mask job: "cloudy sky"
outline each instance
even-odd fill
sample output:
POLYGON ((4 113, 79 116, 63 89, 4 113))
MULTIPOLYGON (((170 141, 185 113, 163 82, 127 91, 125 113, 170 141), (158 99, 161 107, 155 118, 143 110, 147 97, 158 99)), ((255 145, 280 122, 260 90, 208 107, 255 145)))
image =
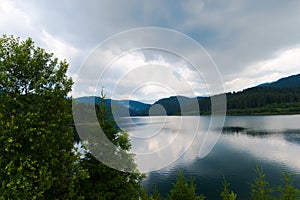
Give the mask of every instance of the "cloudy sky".
POLYGON ((19 36, 23 39, 30 37, 40 46, 53 53, 60 59, 66 58, 70 65, 68 74, 73 77, 77 87, 73 92, 73 96, 92 95, 99 93, 99 88, 104 87, 108 95, 117 99, 130 98, 150 102, 159 98, 176 94, 192 96, 213 93, 212 77, 206 79, 206 72, 198 74, 189 60, 182 59, 197 53, 175 39, 171 41, 169 34, 162 34, 156 37, 146 32, 140 35, 136 33, 125 39, 131 45, 131 39, 145 41, 152 37, 168 51, 163 51, 156 49, 143 49, 124 53, 122 44, 118 44, 115 34, 132 29, 146 27, 157 27, 175 30, 198 42, 205 50, 211 60, 211 66, 215 65, 216 69, 211 69, 205 64, 213 73, 219 72, 223 81, 224 91, 237 91, 266 82, 274 81, 282 77, 300 73, 300 0, 271 0, 267 1, 249 0, 238 1, 234 0, 189 0, 181 1, 167 0, 163 1, 155 0, 148 1, 136 0, 119 1, 113 0, 89 0, 85 1, 77 0, 44 1, 40 0, 0 0, 0 28, 2 34, 19 36), (187 48, 185 55, 174 55, 169 43, 177 47, 187 48), (101 44, 108 38, 116 42, 108 48, 102 48, 101 44), (88 70, 79 70, 88 65, 88 70), (99 50, 101 54, 94 54, 99 50))

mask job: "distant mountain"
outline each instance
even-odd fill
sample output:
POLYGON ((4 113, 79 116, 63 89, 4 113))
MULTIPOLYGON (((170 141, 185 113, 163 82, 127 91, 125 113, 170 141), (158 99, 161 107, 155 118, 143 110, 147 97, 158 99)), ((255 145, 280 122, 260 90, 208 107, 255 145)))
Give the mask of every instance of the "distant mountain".
MULTIPOLYGON (((277 114, 300 113, 300 74, 280 79, 274 82, 262 84, 255 87, 249 88, 239 92, 232 92, 226 93, 227 99, 227 113, 232 114, 246 114, 273 113, 277 114)), ((210 97, 203 97, 191 98, 183 96, 171 96, 171 97, 160 99, 151 105, 136 101, 128 100, 116 100, 106 99, 105 102, 106 107, 111 108, 112 111, 119 116, 128 116, 128 111, 131 116, 146 116, 150 114, 155 115, 167 114, 168 115, 199 115, 199 109, 202 114, 210 114, 211 108, 211 101, 210 97)), ((79 101, 88 104, 97 103, 95 104, 100 104, 100 98, 91 96, 93 97, 81 97, 76 99, 79 101)))
POLYGON ((160 115, 164 114, 171 115, 179 115, 183 113, 181 112, 186 110, 185 108, 189 107, 189 110, 191 110, 191 105, 193 105, 197 104, 198 107, 198 100, 203 97, 192 98, 183 96, 172 96, 170 97, 161 99, 157 101, 150 107, 142 112, 141 115, 147 115, 149 114, 149 110, 150 108, 152 109, 153 107, 153 110, 151 110, 151 115, 160 115), (159 105, 163 107, 163 111, 162 113, 160 109, 156 110, 155 111, 155 106, 156 106, 159 105))
POLYGON ((298 75, 293 75, 288 77, 282 78, 274 82, 269 83, 265 83, 258 86, 259 87, 300 87, 300 74, 296 74, 298 75))
MULTIPOLYGON (((254 87, 246 89, 240 92, 232 92, 226 93, 227 99, 227 113, 232 114, 248 114, 271 113, 276 114, 300 113, 300 74, 280 79, 277 81, 271 83, 267 83, 254 87)), ((179 96, 173 96, 175 97, 165 98, 158 101, 153 105, 158 104, 162 105, 165 109, 168 115, 196 115, 200 114, 196 111, 199 109, 201 114, 210 114, 211 108, 211 101, 210 97, 197 97, 198 102, 190 102, 193 100, 190 98, 179 96), (179 101, 184 102, 182 105, 179 105, 179 101)))
POLYGON ((167 115, 178 114, 182 113, 181 112, 181 107, 191 103, 193 102, 193 98, 186 97, 182 96, 172 96, 168 98, 165 98, 161 99, 154 103, 154 105, 159 105, 163 106, 165 110, 167 115))
POLYGON ((132 116, 140 115, 141 112, 150 108, 151 105, 150 104, 146 104, 138 101, 130 100, 111 100, 111 102, 110 102, 112 110, 120 116, 127 116, 129 111, 129 114, 132 116))
MULTIPOLYGON (((146 104, 138 101, 130 100, 119 100, 105 99, 105 106, 110 109, 116 114, 120 116, 127 116, 129 111, 130 116, 131 115, 138 115, 143 111, 149 109, 149 108, 151 105, 150 104, 146 104)), ((76 100, 83 103, 91 105, 94 104, 100 104, 101 100, 99 97, 91 96, 86 96, 88 97, 83 97, 75 98, 75 100, 76 100)))
POLYGON ((92 104, 99 104, 101 100, 100 99, 99 97, 91 96, 83 96, 85 97, 79 97, 74 99, 78 101, 79 101, 79 102, 91 105, 92 104))

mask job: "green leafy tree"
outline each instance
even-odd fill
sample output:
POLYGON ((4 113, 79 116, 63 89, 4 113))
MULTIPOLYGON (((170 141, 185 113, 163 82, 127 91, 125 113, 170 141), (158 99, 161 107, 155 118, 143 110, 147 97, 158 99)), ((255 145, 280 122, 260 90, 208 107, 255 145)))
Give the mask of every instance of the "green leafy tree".
POLYGON ((229 186, 231 184, 227 183, 227 182, 224 177, 223 184, 223 189, 221 193, 221 198, 222 196, 223 200, 236 200, 237 196, 233 191, 230 191, 229 186))
POLYGON ((176 182, 170 192, 170 199, 173 200, 202 200, 206 198, 202 195, 199 196, 195 194, 196 186, 193 180, 191 180, 189 184, 187 180, 186 180, 182 172, 180 171, 179 170, 178 176, 176 182))
POLYGON ((251 199, 254 200, 268 200, 274 198, 272 197, 273 189, 269 187, 269 184, 266 179, 263 171, 262 168, 257 166, 256 170, 258 177, 257 176, 254 180, 254 183, 251 184, 251 193, 250 191, 251 199))
MULTIPOLYGON (((89 150, 95 148, 97 151, 97 146, 106 144, 93 144, 93 139, 89 138, 87 149, 87 153, 81 161, 80 164, 82 168, 88 170, 89 178, 81 181, 78 186, 81 196, 85 196, 86 199, 136 199, 143 194, 141 182, 145 175, 139 173, 134 162, 134 155, 129 153, 126 155, 128 158, 128 163, 126 163, 131 169, 135 169, 135 173, 123 172, 109 167, 97 160, 89 150)), ((104 100, 106 96, 102 93, 100 106, 96 106, 96 110, 100 126, 106 136, 115 146, 114 153, 118 154, 118 150, 129 151, 131 146, 128 135, 117 127, 113 119, 109 110, 105 106, 104 100)))
POLYGON ((53 54, 45 52, 43 48, 35 47, 33 40, 29 38, 21 42, 19 38, 9 37, 4 35, 0 40, 0 128, 0 142, 1 146, 0 161, 0 177, 1 181, 0 192, 0 197, 6 199, 41 199, 45 198, 56 199, 65 199, 74 197, 75 193, 75 182, 77 175, 81 173, 74 171, 77 157, 73 151, 73 134, 71 108, 71 103, 67 98, 67 94, 71 91, 72 80, 66 76, 68 65, 66 61, 59 62, 57 58, 53 58, 53 54))

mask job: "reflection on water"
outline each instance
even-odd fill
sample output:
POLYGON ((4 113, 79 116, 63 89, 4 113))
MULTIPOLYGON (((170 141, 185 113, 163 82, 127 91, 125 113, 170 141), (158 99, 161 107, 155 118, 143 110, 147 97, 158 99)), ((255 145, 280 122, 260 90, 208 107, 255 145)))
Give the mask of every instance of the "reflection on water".
POLYGON ((273 137, 277 136, 282 138, 283 137, 286 141, 298 144, 300 144, 300 129, 288 129, 290 128, 283 130, 256 130, 244 128, 245 127, 225 126, 227 127, 223 127, 222 133, 225 134, 241 134, 256 137, 261 137, 259 138, 271 136, 272 135, 273 137))
POLYGON ((278 162, 278 164, 284 164, 292 170, 297 171, 295 172, 300 172, 300 157, 298 156, 300 152, 300 146, 297 144, 291 143, 286 140, 285 139, 283 134, 278 134, 270 135, 262 137, 258 136, 254 137, 252 134, 251 136, 240 134, 236 134, 232 136, 226 136, 222 137, 222 141, 234 148, 238 150, 242 150, 249 153, 253 156, 262 160, 278 162))
MULTIPOLYGON (((290 172, 299 176, 300 172, 300 115, 284 116, 227 116, 223 132, 217 143, 209 154, 205 157, 201 159, 198 155, 204 140, 209 143, 217 139, 218 135, 214 130, 210 130, 208 136, 206 133, 210 121, 210 117, 141 117, 135 118, 126 124, 126 118, 121 122, 122 126, 128 131, 133 147, 133 152, 140 154, 161 151, 160 158, 156 157, 145 158, 137 161, 139 168, 151 164, 155 169, 155 162, 166 157, 165 168, 147 174, 148 178, 143 182, 150 192, 156 184, 161 193, 165 194, 171 187, 176 178, 177 171, 180 169, 189 176, 193 176, 196 180, 199 192, 204 193, 208 199, 218 199, 223 176, 231 183, 231 187, 239 194, 239 199, 247 198, 249 191, 249 183, 252 181, 255 174, 254 170, 257 164, 262 166, 271 185, 278 185, 281 181, 281 176, 282 172, 290 172), (198 127, 197 132, 193 131, 198 127)), ((300 187, 300 183, 296 181, 295 185, 300 187)))
POLYGON ((300 145, 300 129, 290 129, 292 130, 288 130, 284 131, 284 139, 290 142, 300 145))
MULTIPOLYGON (((201 121, 199 117, 193 117, 189 118, 185 117, 142 117, 138 118, 125 118, 118 120, 118 124, 121 128, 126 130, 129 134, 132 146, 132 151, 136 156, 136 160, 139 170, 143 172, 147 172, 159 169, 168 166, 184 154, 195 141, 200 140, 204 140, 205 134, 205 129, 199 129, 201 121)), ((202 121, 201 127, 208 127, 204 125, 205 121, 202 121)), ((201 146, 201 143, 197 144, 201 146)))

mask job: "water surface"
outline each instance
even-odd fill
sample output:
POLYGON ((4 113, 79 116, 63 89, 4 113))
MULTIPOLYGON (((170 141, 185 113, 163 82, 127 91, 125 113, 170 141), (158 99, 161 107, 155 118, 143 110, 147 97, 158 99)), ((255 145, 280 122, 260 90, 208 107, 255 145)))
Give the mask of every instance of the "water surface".
POLYGON ((153 166, 153 170, 163 162, 165 167, 148 173, 146 178, 143 183, 146 188, 150 191, 156 186, 163 196, 166 196, 175 181, 179 169, 188 177, 193 177, 197 186, 197 192, 207 195, 207 199, 220 199, 219 195, 222 188, 222 181, 224 176, 231 185, 231 189, 238 193, 238 199, 248 199, 249 193, 249 186, 256 174, 255 169, 257 165, 261 166, 266 174, 268 180, 272 186, 278 186, 282 181, 282 173, 292 173, 295 180, 295 186, 300 187, 300 115, 278 115, 276 116, 227 116, 222 134, 217 128, 209 129, 210 117, 206 116, 180 117, 138 117, 134 118, 129 121, 125 119, 118 121, 122 128, 127 130, 130 136, 133 147, 132 151, 143 159, 137 159, 138 166, 143 169, 147 166, 153 166), (150 155, 148 160, 146 155, 150 152, 150 155), (203 144, 204 139, 206 144, 203 144))

